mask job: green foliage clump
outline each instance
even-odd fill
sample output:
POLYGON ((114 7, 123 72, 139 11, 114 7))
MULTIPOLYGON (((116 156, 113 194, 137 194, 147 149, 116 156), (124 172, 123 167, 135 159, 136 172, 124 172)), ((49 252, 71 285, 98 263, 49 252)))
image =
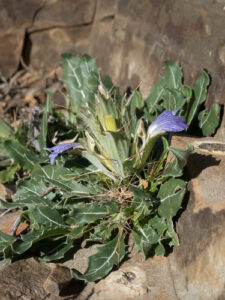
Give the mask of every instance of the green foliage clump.
POLYGON ((219 105, 215 103, 210 111, 201 110, 206 97, 209 77, 205 71, 198 79, 193 89, 182 82, 182 72, 179 64, 170 61, 166 61, 166 72, 152 88, 149 97, 144 100, 139 92, 135 91, 127 98, 121 96, 118 88, 114 86, 109 76, 100 76, 95 60, 85 54, 81 57, 63 53, 63 79, 68 89, 67 102, 67 112, 63 114, 57 113, 52 107, 51 96, 49 92, 43 113, 38 141, 40 152, 34 151, 20 136, 20 132, 16 132, 1 120, 0 124, 1 128, 0 150, 3 158, 10 157, 10 164, 6 166, 0 163, 0 179, 2 183, 12 181, 18 169, 27 170, 27 176, 17 181, 17 190, 11 202, 1 202, 2 206, 8 209, 21 209, 20 220, 29 223, 28 231, 17 237, 0 232, 0 253, 4 259, 9 260, 25 253, 35 245, 36 253, 41 261, 52 261, 62 259, 70 250, 77 249, 83 240, 102 244, 95 255, 89 257, 88 268, 84 274, 72 273, 76 278, 89 281, 94 281, 107 275, 113 267, 121 262, 129 251, 127 240, 130 234, 137 249, 147 257, 151 254, 165 255, 168 248, 180 244, 174 228, 173 219, 181 208, 187 184, 181 177, 189 155, 193 148, 179 149, 170 146, 169 136, 149 138, 146 128, 164 110, 179 110, 179 115, 185 119, 190 129, 193 123, 197 120, 204 136, 213 134, 218 125, 219 105), (49 164, 48 153, 44 148, 50 144, 51 124, 48 124, 49 116, 53 116, 59 124, 64 124, 65 137, 70 131, 79 136, 78 140, 82 147, 59 156, 53 165, 49 164), (169 152, 174 159, 168 161, 169 152))

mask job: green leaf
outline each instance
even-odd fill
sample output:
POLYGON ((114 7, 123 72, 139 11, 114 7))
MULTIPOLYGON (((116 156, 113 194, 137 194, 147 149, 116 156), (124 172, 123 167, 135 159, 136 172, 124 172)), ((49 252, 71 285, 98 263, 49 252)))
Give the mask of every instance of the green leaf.
POLYGON ((182 78, 183 76, 181 68, 178 62, 174 62, 169 60, 167 61, 166 62, 166 70, 167 72, 165 78, 165 84, 167 88, 181 89, 182 85, 182 78))
POLYGON ((10 208, 23 207, 28 206, 28 207, 40 204, 47 205, 50 207, 54 205, 54 202, 50 201, 55 197, 55 192, 50 192, 45 195, 44 195, 49 188, 41 179, 33 178, 29 179, 25 179, 20 181, 17 187, 17 191, 15 195, 13 195, 13 202, 11 203, 7 203, 3 206, 10 208))
POLYGON ((2 251, 15 242, 17 238, 13 236, 6 234, 1 231, 0 232, 0 251, 2 251))
POLYGON ((134 209, 135 213, 139 212, 136 215, 135 220, 142 218, 150 214, 149 206, 153 203, 154 199, 151 194, 147 191, 144 191, 137 187, 133 185, 130 188, 130 190, 133 194, 133 198, 131 203, 131 207, 134 209))
POLYGON ((32 229, 31 235, 29 237, 29 233, 25 235, 24 234, 22 239, 25 241, 28 241, 32 239, 34 236, 33 243, 39 242, 38 241, 54 237, 59 237, 64 236, 69 233, 70 229, 69 227, 54 227, 56 228, 51 227, 46 229, 46 225, 44 228, 44 230, 41 225, 40 227, 42 228, 37 230, 36 229, 32 229))
POLYGON ((0 171, 0 182, 3 183, 9 183, 13 181, 14 179, 14 177, 16 173, 20 168, 21 167, 17 164, 13 164, 11 165, 5 169, 0 171))
POLYGON ((72 241, 68 241, 70 242, 65 242, 61 243, 54 248, 50 250, 48 254, 41 257, 40 260, 42 262, 46 262, 56 260, 58 260, 64 257, 67 252, 72 248, 74 247, 72 241))
MULTIPOLYGON (((96 186, 88 185, 84 185, 73 180, 75 174, 77 173, 60 165, 52 165, 48 164, 50 165, 42 166, 33 172, 34 177, 35 176, 41 180, 44 178, 45 182, 49 183, 53 186, 58 188, 65 192, 68 192, 72 194, 70 195, 83 196, 88 195, 99 192, 101 190, 96 186), (63 168, 63 172, 62 174, 62 170, 63 168)), ((86 171, 86 169, 83 170, 86 171)))
POLYGON ((0 119, 0 137, 3 138, 12 138, 14 134, 14 131, 12 127, 8 124, 1 118, 0 119))
POLYGON ((115 180, 115 178, 112 173, 112 172, 109 171, 100 161, 96 156, 92 154, 87 151, 83 151, 82 154, 83 157, 90 161, 90 163, 92 163, 96 168, 96 170, 98 170, 110 178, 114 180, 115 180))
POLYGON ((73 106, 76 112, 80 110, 80 106, 83 106, 89 102, 87 101, 94 98, 94 93, 97 89, 99 82, 98 75, 98 71, 95 60, 87 55, 80 57, 67 53, 62 54, 63 70, 63 79, 66 84, 69 91, 69 95, 73 101, 73 106))
POLYGON ((71 240, 73 239, 77 239, 81 237, 84 233, 84 232, 87 228, 87 226, 78 226, 76 227, 71 230, 70 231, 68 235, 68 236, 71 240))
POLYGON ((36 230, 38 229, 32 229, 29 233, 25 234, 22 234, 21 236, 21 240, 26 243, 29 243, 34 241, 38 239, 39 239, 40 236, 43 235, 44 229, 36 230))
POLYGON ((41 154, 46 154, 46 150, 42 149, 45 147, 46 147, 46 143, 48 124, 48 117, 49 115, 52 111, 52 101, 53 93, 49 90, 47 90, 47 98, 46 103, 43 109, 43 114, 40 131, 40 135, 38 141, 39 139, 40 150, 41 154))
POLYGON ((179 240, 178 236, 175 231, 174 229, 173 220, 172 222, 172 217, 165 220, 167 221, 167 225, 168 229, 167 228, 167 232, 166 236, 171 238, 171 241, 169 242, 169 246, 178 246, 179 244, 179 240))
POLYGON ((168 166, 165 172, 162 176, 163 177, 169 177, 167 176, 176 177, 182 176, 184 166, 186 165, 189 154, 193 151, 194 147, 192 146, 190 146, 185 149, 181 149, 172 147, 168 147, 168 150, 171 151, 174 157, 174 160, 168 164, 168 166))
POLYGON ((133 233, 133 239, 139 251, 142 251, 145 256, 146 259, 149 254, 149 252, 154 244, 157 244, 159 240, 159 237, 157 233, 150 224, 147 224, 142 227, 141 225, 135 226, 133 233))
POLYGON ((27 251, 32 245, 32 242, 24 242, 20 240, 18 240, 10 247, 12 247, 12 251, 15 253, 20 255, 27 251))
POLYGON ((160 217, 157 215, 156 215, 150 219, 148 223, 155 229, 160 237, 163 237, 165 232, 166 232, 167 228, 167 226, 166 222, 164 218, 160 217))
POLYGON ((102 218, 109 214, 109 212, 107 208, 103 206, 101 206, 97 204, 91 204, 93 205, 83 207, 81 208, 76 208, 70 213, 70 217, 73 217, 75 221, 75 224, 79 225, 83 224, 87 224, 92 223, 97 220, 102 218))
POLYGON ((110 222, 106 223, 101 223, 97 225, 94 229, 94 233, 90 232, 90 234, 87 240, 90 241, 105 242, 111 238, 112 232, 116 227, 117 225, 110 222))
POLYGON ((124 237, 119 238, 118 234, 114 239, 103 246, 98 248, 98 252, 94 255, 89 257, 88 260, 88 267, 84 274, 82 275, 78 274, 73 271, 72 272, 72 276, 78 279, 82 280, 91 281, 95 281, 102 278, 108 274, 110 272, 114 265, 116 265, 124 258, 125 254, 125 250, 124 237))
POLYGON ((186 100, 182 92, 176 89, 166 88, 163 96, 163 100, 164 100, 163 104, 165 109, 171 111, 176 109, 180 109, 179 110, 185 105, 186 101, 186 100))
POLYGON ((164 256, 166 251, 164 246, 159 242, 158 246, 157 244, 154 250, 155 251, 155 255, 162 256, 164 256))
POLYGON ((62 217, 57 210, 46 206, 40 206, 42 205, 35 207, 30 209, 30 212, 37 223, 44 224, 48 224, 54 227, 64 227, 64 221, 62 217))
POLYGON ((37 166, 40 160, 36 154, 35 153, 24 146, 18 141, 16 140, 6 140, 2 145, 4 153, 14 160, 16 162, 25 169, 31 170, 34 169, 35 166, 37 166))
POLYGON ((198 117, 199 121, 199 126, 202 130, 203 135, 205 136, 209 136, 213 134, 218 126, 220 118, 219 119, 220 111, 220 106, 218 103, 214 103, 209 111, 207 110, 205 110, 201 111, 198 117))
POLYGON ((179 179, 171 178, 171 179, 166 182, 166 183, 162 184, 158 193, 158 196, 160 200, 160 204, 158 208, 158 212, 161 217, 168 219, 174 217, 180 208, 182 203, 186 188, 186 184, 183 180, 179 179))
POLYGON ((157 106, 156 106, 163 97, 163 96, 165 92, 165 88, 173 89, 173 92, 175 88, 176 89, 181 91, 182 87, 182 72, 180 67, 178 63, 177 62, 167 61, 166 64, 166 73, 165 75, 160 77, 157 83, 151 89, 150 96, 146 99, 146 103, 150 113, 154 112, 155 111, 153 110, 158 111, 157 106))
POLYGON ((132 111, 134 111, 136 108, 139 109, 143 108, 144 103, 140 92, 138 91, 136 91, 132 94, 131 99, 131 105, 130 103, 132 111))
POLYGON ((187 121, 187 125, 190 125, 192 121, 197 114, 198 111, 201 104, 205 101, 207 93, 207 88, 210 82, 210 80, 208 75, 204 70, 203 73, 197 80, 194 87, 193 92, 193 102, 188 115, 187 121))

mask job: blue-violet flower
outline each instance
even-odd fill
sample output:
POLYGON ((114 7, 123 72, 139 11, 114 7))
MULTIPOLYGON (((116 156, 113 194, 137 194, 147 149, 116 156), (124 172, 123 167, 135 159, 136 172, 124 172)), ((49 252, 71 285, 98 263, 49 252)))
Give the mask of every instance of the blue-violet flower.
POLYGON ((61 153, 71 148, 82 146, 78 143, 70 142, 72 143, 64 143, 54 146, 50 148, 44 148, 45 150, 52 151, 52 152, 49 156, 51 165, 52 164, 54 164, 54 161, 57 156, 61 153))
POLYGON ((161 135, 167 132, 177 132, 185 130, 188 128, 183 117, 179 116, 175 116, 175 115, 178 110, 168 111, 166 110, 160 114, 151 124, 148 129, 148 136, 151 138, 155 136, 161 135))

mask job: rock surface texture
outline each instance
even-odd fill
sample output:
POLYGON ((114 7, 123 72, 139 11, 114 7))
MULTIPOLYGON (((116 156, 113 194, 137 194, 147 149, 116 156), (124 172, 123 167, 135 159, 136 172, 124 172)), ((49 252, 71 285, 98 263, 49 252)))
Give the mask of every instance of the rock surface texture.
POLYGON ((158 1, 132 0, 128 2, 123 0, 118 1, 112 0, 67 0, 63 1, 57 0, 40 1, 36 0, 23 1, 5 0, 0 0, 1 43, 0 56, 0 71, 6 76, 17 69, 24 42, 24 59, 35 69, 49 69, 60 62, 60 53, 70 51, 77 53, 85 52, 97 58, 99 65, 103 71, 111 75, 116 84, 126 88, 129 84, 133 87, 143 81, 141 88, 146 95, 149 91, 150 84, 154 83, 162 69, 163 64, 166 59, 178 60, 184 68, 185 78, 191 84, 204 67, 208 70, 213 79, 210 91, 213 96, 208 99, 209 105, 215 101, 224 102, 225 89, 223 84, 225 76, 225 38, 222 33, 225 25, 225 1, 211 0, 204 1, 184 0, 181 6, 179 0, 158 1), (7 70, 10 62, 11 71, 7 70))

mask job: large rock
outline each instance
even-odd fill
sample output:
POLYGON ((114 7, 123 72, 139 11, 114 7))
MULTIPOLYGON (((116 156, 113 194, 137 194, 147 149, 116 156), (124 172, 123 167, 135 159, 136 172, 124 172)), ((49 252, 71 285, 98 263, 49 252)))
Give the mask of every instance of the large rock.
POLYGON ((124 90, 129 86, 136 88, 141 81, 140 88, 144 96, 148 95, 150 86, 155 83, 164 66, 164 60, 169 59, 179 61, 184 69, 185 83, 192 85, 204 67, 208 70, 212 78, 212 83, 209 90, 209 96, 207 102, 209 107, 215 101, 225 103, 225 89, 224 85, 225 73, 225 44, 221 34, 225 28, 224 8, 224 1, 218 0, 197 1, 193 0, 185 1, 181 6, 179 0, 157 1, 133 0, 129 1, 101 0, 96 1, 88 0, 76 1, 68 0, 64 1, 56 0, 41 2, 37 0, 13 1, 0 0, 1 43, 0 50, 0 70, 7 76, 16 70, 22 50, 25 30, 27 32, 23 54, 24 60, 37 70, 48 70, 60 63, 60 53, 69 51, 77 54, 86 52, 96 58, 103 73, 108 73, 116 84, 124 90))
POLYGON ((224 234, 225 218, 225 189, 224 185, 225 171, 225 145, 212 139, 201 139, 197 141, 194 138, 185 140, 177 138, 176 142, 181 145, 193 143, 196 149, 189 158, 188 169, 189 175, 192 179, 189 183, 189 189, 190 195, 186 210, 184 211, 177 224, 177 229, 180 239, 180 247, 176 247, 172 255, 168 257, 171 268, 171 272, 173 279, 176 292, 179 298, 184 300, 195 299, 221 299, 225 299, 225 246, 225 238, 224 234))
POLYGON ((30 50, 29 59, 33 68, 37 70, 40 69, 45 71, 50 70, 61 63, 61 54, 64 52, 72 52, 81 53, 88 49, 89 37, 95 13, 95 1, 91 0, 78 0, 80 1, 67 0, 63 1, 57 0, 46 2, 36 15, 32 27, 29 28, 29 33, 28 38, 32 46, 30 50))
POLYGON ((102 8, 104 0, 98 1, 95 21, 92 33, 90 47, 90 53, 96 57, 106 72, 112 74, 113 78, 119 86, 126 87, 129 83, 135 88, 142 80, 141 89, 146 96, 149 91, 149 86, 156 81, 166 59, 178 60, 184 68, 184 78, 187 83, 192 84, 203 68, 207 69, 211 75, 213 80, 210 89, 209 104, 218 101, 224 103, 225 88, 223 83, 225 78, 225 48, 224 39, 221 39, 221 33, 225 27, 224 8, 224 2, 214 1, 185 1, 181 6, 179 0, 157 1, 129 1, 129 5, 124 1, 119 1, 116 10, 112 4, 111 19, 109 12, 107 19, 104 15, 105 11, 102 8))
POLYGON ((5 265, 1 266, 0 279, 0 300, 14 300, 18 299, 31 300, 38 300, 43 299, 54 300, 69 299, 75 299, 82 288, 84 284, 75 280, 71 279, 70 272, 68 268, 54 264, 40 263, 32 258, 19 260, 10 265, 6 266, 5 265))
POLYGON ((27 28, 32 25, 33 16, 38 9, 40 5, 40 0, 26 0, 22 1, 6 0, 0 0, 0 64, 0 72, 3 76, 7 78, 15 72, 18 67, 24 44, 24 39, 27 28))

